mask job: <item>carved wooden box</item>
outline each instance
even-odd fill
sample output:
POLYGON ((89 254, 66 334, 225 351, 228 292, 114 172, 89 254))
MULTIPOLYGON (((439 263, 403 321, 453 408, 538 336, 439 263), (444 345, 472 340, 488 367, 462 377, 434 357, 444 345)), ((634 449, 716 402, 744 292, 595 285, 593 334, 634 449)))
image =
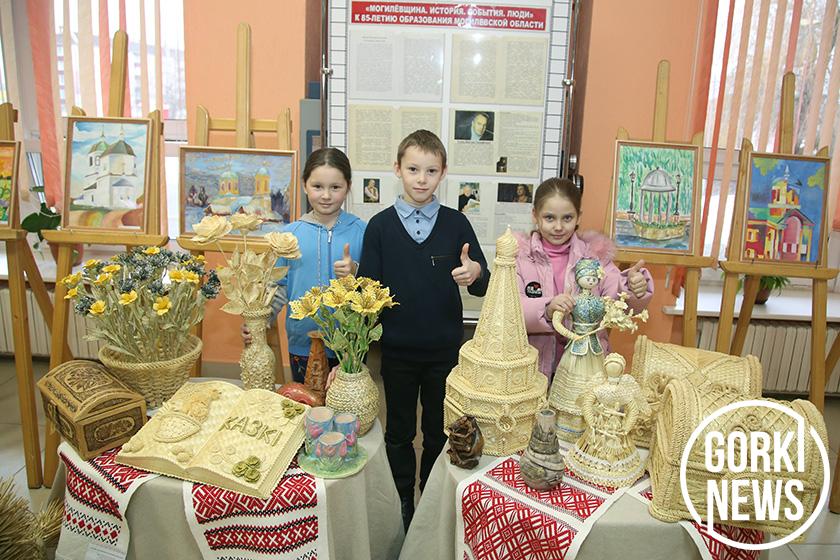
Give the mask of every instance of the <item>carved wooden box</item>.
POLYGON ((110 375, 105 367, 99 363, 86 360, 73 360, 60 365, 44 376, 38 383, 43 399, 45 413, 65 439, 73 446, 84 459, 89 459, 107 450, 120 446, 134 435, 146 422, 146 407, 144 398, 110 375))

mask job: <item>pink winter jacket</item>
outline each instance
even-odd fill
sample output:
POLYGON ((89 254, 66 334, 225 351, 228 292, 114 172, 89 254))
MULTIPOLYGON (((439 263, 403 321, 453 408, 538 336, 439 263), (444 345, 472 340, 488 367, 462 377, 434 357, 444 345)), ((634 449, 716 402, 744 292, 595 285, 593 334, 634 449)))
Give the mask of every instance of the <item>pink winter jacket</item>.
MULTIPOLYGON (((519 289, 529 341, 539 352, 539 370, 551 380, 557 364, 564 350, 566 339, 560 338, 545 315, 545 307, 556 294, 552 268, 549 258, 545 252, 539 233, 535 231, 530 233, 515 233, 519 246, 517 257, 517 270, 519 289)), ((641 270, 647 280, 647 294, 640 299, 635 297, 627 286, 627 273, 619 270, 612 260, 614 246, 608 238, 597 232, 586 232, 572 236, 564 284, 565 290, 573 295, 579 292, 574 276, 574 266, 580 258, 598 258, 605 272, 605 276, 593 290, 593 295, 616 297, 621 291, 628 294, 627 304, 637 312, 646 308, 653 295, 653 281, 647 269, 641 270)), ((609 352, 608 331, 601 331, 598 335, 605 352, 609 352)), ((571 327, 571 321, 566 318, 567 327, 571 327)))

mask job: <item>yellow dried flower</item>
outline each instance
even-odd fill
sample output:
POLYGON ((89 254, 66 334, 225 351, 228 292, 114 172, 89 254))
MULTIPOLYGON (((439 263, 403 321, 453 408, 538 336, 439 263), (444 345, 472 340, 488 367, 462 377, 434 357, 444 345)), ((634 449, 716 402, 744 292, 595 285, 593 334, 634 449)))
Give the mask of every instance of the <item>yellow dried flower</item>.
POLYGON ((78 288, 76 287, 72 287, 74 288, 69 289, 67 293, 64 297, 64 299, 71 299, 77 296, 78 294, 78 288))
POLYGON ((103 266, 102 272, 112 274, 117 272, 122 269, 121 265, 117 264, 111 264, 104 267, 103 266))
POLYGON ((160 248, 156 246, 151 246, 153 247, 148 247, 142 252, 145 254, 151 256, 151 255, 155 255, 160 253, 160 248))
POLYGON ((172 306, 172 304, 168 296, 161 296, 163 297, 158 297, 153 305, 153 309, 156 311, 158 316, 161 316, 169 312, 172 306))
POLYGON ((378 301, 374 292, 370 290, 367 290, 362 292, 352 292, 349 296, 352 310, 358 313, 365 314, 376 314, 382 309, 382 302, 378 301))
POLYGON ((319 308, 321 303, 321 297, 312 295, 311 293, 308 293, 297 300, 290 302, 292 312, 290 318, 298 320, 315 315, 319 308))
POLYGON ((170 281, 178 283, 183 282, 186 278, 185 279, 186 271, 179 269, 174 269, 169 272, 170 281))
POLYGON ((127 305, 132 303, 137 300, 138 296, 136 290, 131 290, 130 292, 121 294, 119 302, 120 305, 127 305))
POLYGON ((97 266, 100 262, 98 259, 89 259, 84 263, 83 267, 86 269, 93 268, 97 266))
POLYGON ((331 281, 331 285, 334 282, 342 286, 346 290, 351 291, 355 290, 358 286, 358 281, 353 275, 349 275, 344 277, 336 279, 331 281))
POLYGON ((185 281, 190 283, 197 284, 199 283, 199 277, 197 273, 190 271, 185 271, 184 275, 184 279, 185 281))
POLYGON ((77 272, 66 276, 62 279, 62 283, 66 286, 70 287, 74 286, 79 283, 82 279, 82 272, 77 272))
POLYGON ((106 307, 105 302, 101 300, 97 300, 91 305, 90 310, 90 314, 95 315, 101 315, 105 311, 106 307))
POLYGON ((329 307, 335 308, 339 308, 351 303, 352 299, 351 298, 352 294, 357 293, 348 291, 338 285, 335 286, 331 285, 329 289, 323 294, 322 299, 323 304, 329 307))
POLYGON ((100 273, 94 281, 94 283, 100 285, 111 280, 112 278, 112 274, 108 273, 100 273))

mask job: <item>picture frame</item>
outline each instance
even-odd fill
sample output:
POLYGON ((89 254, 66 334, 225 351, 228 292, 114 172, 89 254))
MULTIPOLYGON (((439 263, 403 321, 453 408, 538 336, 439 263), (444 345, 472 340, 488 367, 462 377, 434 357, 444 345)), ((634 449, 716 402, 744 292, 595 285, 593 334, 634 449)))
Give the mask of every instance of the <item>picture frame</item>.
MULTIPOLYGON (((184 238, 190 238, 195 235, 192 226, 208 215, 229 216, 238 212, 257 214, 264 220, 259 229, 248 234, 249 238, 260 238, 273 231, 280 231, 295 218, 295 210, 292 205, 298 182, 297 152, 290 150, 190 146, 182 146, 179 156, 179 235, 184 238)), ((238 233, 228 235, 227 239, 235 239, 239 237, 238 233)))
POLYGON ((698 227, 700 212, 702 184, 702 150, 696 144, 617 140, 610 201, 609 235, 614 241, 618 250, 669 255, 699 255, 698 227))
POLYGON ((830 176, 830 159, 826 157, 759 152, 750 152, 747 161, 746 185, 742 208, 738 209, 743 219, 740 237, 739 255, 742 262, 782 263, 786 265, 819 266, 824 265, 826 240, 830 225, 827 221, 828 197, 828 180, 830 176))
POLYGON ((17 185, 21 146, 20 141, 0 141, 0 229, 9 229, 19 227, 18 207, 19 209, 17 185))
POLYGON ((69 116, 67 122, 66 155, 61 225, 63 229, 109 232, 149 232, 149 214, 143 206, 148 197, 151 178, 152 120, 146 119, 69 116))

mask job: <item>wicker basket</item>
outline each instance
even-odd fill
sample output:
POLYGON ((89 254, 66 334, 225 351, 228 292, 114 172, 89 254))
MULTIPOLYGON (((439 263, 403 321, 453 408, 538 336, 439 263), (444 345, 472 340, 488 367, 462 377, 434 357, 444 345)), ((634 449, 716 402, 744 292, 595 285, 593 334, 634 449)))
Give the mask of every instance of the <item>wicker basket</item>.
MULTIPOLYGON (((656 422, 655 435, 648 464, 653 492, 653 499, 649 508, 652 515, 660 520, 672 522, 692 518, 682 496, 679 477, 679 469, 681 456, 691 434, 702 420, 723 406, 746 399, 742 393, 729 387, 709 382, 698 382, 699 377, 673 381, 666 388, 656 422)), ((716 430, 726 435, 734 431, 749 431, 782 432, 795 429, 795 420, 786 414, 762 407, 746 407, 718 417, 701 433, 689 456, 686 471, 686 481, 689 495, 697 511, 705 511, 708 480, 736 479, 742 476, 752 478, 765 477, 778 479, 784 475, 773 473, 710 473, 705 467, 702 442, 709 431, 716 430)), ((808 436, 805 451, 805 473, 800 474, 805 490, 801 496, 805 519, 814 511, 823 480, 821 456, 815 442, 808 436)), ((828 448, 825 420, 813 404, 803 399, 791 402, 775 401, 801 414, 806 420, 806 434, 812 425, 828 448)), ((799 525, 783 520, 778 521, 750 522, 726 521, 732 525, 761 530, 781 536, 791 533, 799 525)), ((781 503, 782 512, 790 504, 784 497, 781 503)))
POLYGON ((168 399, 188 380, 191 369, 200 355, 202 348, 202 341, 194 335, 189 335, 184 345, 184 352, 178 357, 168 360, 153 362, 133 362, 124 360, 125 355, 107 346, 101 348, 99 352, 99 358, 110 371, 112 375, 143 396, 146 401, 148 408, 156 408, 160 406, 168 399))
POLYGON ((696 385, 706 380, 736 389, 746 397, 760 398, 762 390, 762 373, 761 364, 755 356, 738 357, 710 351, 651 341, 647 336, 641 335, 636 340, 631 374, 643 389, 652 412, 649 417, 640 418, 633 431, 633 438, 637 446, 647 448, 651 446, 656 417, 665 388, 669 382, 675 379, 682 379, 692 376, 696 385))

